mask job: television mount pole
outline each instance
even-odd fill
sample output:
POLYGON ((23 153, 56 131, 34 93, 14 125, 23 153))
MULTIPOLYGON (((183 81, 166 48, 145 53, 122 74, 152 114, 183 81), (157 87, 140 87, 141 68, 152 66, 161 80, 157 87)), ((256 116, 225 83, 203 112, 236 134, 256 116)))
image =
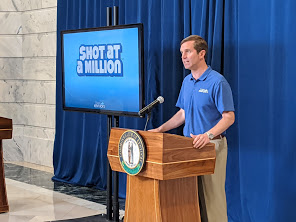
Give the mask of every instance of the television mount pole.
MULTIPOLYGON (((113 201, 112 200, 112 169, 111 169, 109 161, 107 159, 107 208, 107 212, 106 219, 108 220, 112 220, 112 215, 113 217, 113 221, 119 221, 119 208, 118 195, 119 187, 118 183, 119 181, 119 177, 118 172, 113 172, 114 186, 114 197, 113 201), (113 208, 112 207, 112 202, 113 202, 113 208)), ((114 6, 113 9, 113 26, 118 25, 118 6, 114 6)), ((106 12, 107 20, 107 26, 111 26, 112 22, 112 9, 111 7, 107 7, 107 14, 106 12)), ((111 129, 112 127, 113 117, 112 115, 108 115, 108 127, 107 125, 108 133, 108 141, 109 141, 111 129)), ((114 116, 114 127, 119 127, 119 116, 114 116)))

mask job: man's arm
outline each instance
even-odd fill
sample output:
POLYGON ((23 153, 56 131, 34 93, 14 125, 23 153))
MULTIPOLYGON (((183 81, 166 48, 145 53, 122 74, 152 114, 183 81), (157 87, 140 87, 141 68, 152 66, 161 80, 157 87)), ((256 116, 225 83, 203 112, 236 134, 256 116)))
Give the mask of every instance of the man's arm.
POLYGON ((185 121, 185 111, 182 109, 180 109, 173 117, 159 127, 148 131, 157 132, 165 132, 178 127, 184 123, 185 121))
MULTIPOLYGON (((222 113, 222 117, 220 121, 211 129, 208 132, 212 133, 215 136, 219 135, 229 128, 234 122, 235 120, 235 115, 233 111, 226 111, 222 113)), ((205 132, 204 134, 194 135, 191 134, 191 137, 194 138, 193 144, 195 148, 201 148, 203 147, 210 142, 210 139, 209 139, 207 134, 205 132)))

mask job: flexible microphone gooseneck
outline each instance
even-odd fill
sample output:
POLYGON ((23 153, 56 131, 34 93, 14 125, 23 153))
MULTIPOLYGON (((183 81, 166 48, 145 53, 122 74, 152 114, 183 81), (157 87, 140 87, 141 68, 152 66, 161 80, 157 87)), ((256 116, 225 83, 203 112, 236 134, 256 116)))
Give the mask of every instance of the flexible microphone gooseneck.
POLYGON ((148 105, 146 106, 138 112, 138 115, 142 117, 144 114, 150 112, 152 109, 153 108, 158 104, 160 104, 164 102, 164 98, 161 96, 159 96, 159 97, 148 105))

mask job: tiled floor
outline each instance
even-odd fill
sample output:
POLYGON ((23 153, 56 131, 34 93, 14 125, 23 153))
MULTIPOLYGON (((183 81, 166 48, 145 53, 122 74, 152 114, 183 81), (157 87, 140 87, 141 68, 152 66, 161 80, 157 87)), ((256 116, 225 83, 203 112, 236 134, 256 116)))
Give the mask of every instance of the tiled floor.
MULTIPOLYGON (((53 174, 50 169, 45 169, 41 166, 39 171, 37 166, 28 165, 17 163, 18 164, 9 163, 5 163, 5 172, 7 193, 10 210, 9 212, 0 214, 0 222, 23 222, 27 221, 34 222, 64 220, 68 219, 84 217, 106 213, 106 192, 91 188, 77 186, 51 181, 53 174)), ((124 209, 124 200, 120 200, 120 208, 124 209)), ((120 210, 120 218, 124 214, 123 210, 120 210)))

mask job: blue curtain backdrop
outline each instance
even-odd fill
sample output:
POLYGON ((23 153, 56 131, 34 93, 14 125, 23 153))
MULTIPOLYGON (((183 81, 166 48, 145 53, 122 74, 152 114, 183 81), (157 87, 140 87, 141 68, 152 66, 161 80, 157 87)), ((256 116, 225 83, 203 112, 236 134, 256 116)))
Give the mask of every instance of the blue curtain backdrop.
MULTIPOLYGON (((119 0, 115 1, 105 0, 58 0, 57 54, 56 133, 54 152, 54 165, 55 173, 54 180, 106 189, 107 118, 103 115, 86 113, 66 112, 62 110, 62 88, 60 31, 65 30, 106 26, 106 7, 119 6, 119 24, 144 23, 145 65, 145 96, 147 104, 161 94, 166 102, 155 109, 148 127, 153 128, 168 120, 177 110, 175 106, 183 78, 189 73, 183 69, 179 47, 180 40, 191 34, 197 34, 204 37, 209 45, 208 63, 215 69, 224 75, 232 87, 236 111, 236 122, 227 132, 229 147, 226 187, 229 221, 240 222, 295 222, 296 218, 294 207, 296 203, 296 146, 293 139, 296 129, 296 121, 294 115, 296 107, 295 93, 296 71, 295 53, 296 47, 296 14, 296 1, 290 0, 283 1, 277 0, 212 0, 119 0)), ((144 129, 144 119, 120 117, 120 127, 144 129)), ((125 189, 125 175, 120 175, 120 193, 124 197, 125 189)), ((181 128, 170 132, 181 134, 181 128)))

